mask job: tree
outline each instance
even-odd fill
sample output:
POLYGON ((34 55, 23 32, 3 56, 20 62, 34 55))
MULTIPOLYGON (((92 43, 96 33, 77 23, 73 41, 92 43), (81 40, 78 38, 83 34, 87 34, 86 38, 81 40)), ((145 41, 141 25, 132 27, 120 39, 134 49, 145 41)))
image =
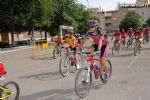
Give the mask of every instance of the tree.
POLYGON ((140 16, 135 12, 128 12, 125 16, 125 17, 122 22, 121 21, 120 28, 123 29, 128 30, 130 28, 136 29, 137 27, 141 27, 142 23, 141 25, 140 16))
POLYGON ((51 35, 54 35, 59 32, 59 26, 62 25, 69 25, 75 28, 73 30, 83 32, 87 30, 87 22, 90 18, 94 18, 90 12, 86 10, 85 6, 82 6, 84 5, 78 3, 77 0, 0 0, 0 7, 1 5, 0 12, 0 31, 3 32, 19 33, 23 31, 29 31, 29 33, 33 33, 33 30, 40 30, 51 33, 51 35))
POLYGON ((150 17, 149 17, 146 22, 148 24, 146 25, 150 27, 150 17))

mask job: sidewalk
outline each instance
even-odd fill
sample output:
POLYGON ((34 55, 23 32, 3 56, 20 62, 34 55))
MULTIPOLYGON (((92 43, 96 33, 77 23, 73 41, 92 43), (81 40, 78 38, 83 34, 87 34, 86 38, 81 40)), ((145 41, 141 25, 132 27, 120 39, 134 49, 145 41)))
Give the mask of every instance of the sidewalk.
POLYGON ((0 53, 4 53, 17 51, 26 49, 30 49, 32 47, 30 46, 20 46, 16 47, 13 47, 0 49, 0 53))

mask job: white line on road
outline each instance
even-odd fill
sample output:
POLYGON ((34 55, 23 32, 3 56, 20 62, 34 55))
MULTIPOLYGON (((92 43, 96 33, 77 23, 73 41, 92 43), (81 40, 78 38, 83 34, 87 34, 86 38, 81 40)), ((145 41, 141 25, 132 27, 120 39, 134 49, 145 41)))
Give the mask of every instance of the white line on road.
POLYGON ((24 48, 12 50, 4 51, 0 51, 1 54, 6 53, 14 52, 23 50, 32 48, 30 47, 24 47, 24 48))
POLYGON ((128 66, 128 68, 131 68, 132 66, 139 57, 139 55, 135 57, 134 58, 130 63, 128 66))
POLYGON ((135 56, 133 60, 132 60, 128 66, 128 68, 131 68, 132 66, 135 62, 143 53, 142 51, 139 55, 135 56))

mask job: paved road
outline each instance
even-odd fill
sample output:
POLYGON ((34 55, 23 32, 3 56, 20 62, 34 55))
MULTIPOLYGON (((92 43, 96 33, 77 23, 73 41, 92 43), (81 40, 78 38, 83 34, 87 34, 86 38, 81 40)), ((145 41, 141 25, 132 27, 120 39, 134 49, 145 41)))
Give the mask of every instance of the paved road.
MULTIPOLYGON (((75 93, 74 88, 74 84, 76 73, 72 73, 67 77, 63 78, 59 73, 58 67, 59 61, 60 59, 53 60, 51 57, 51 54, 44 56, 39 57, 35 59, 31 59, 31 49, 29 48, 27 49, 4 53, 0 53, 0 61, 4 63, 7 71, 8 73, 5 81, 13 80, 18 82, 20 86, 21 92, 20 96, 20 100, 79 100, 79 98, 75 93)), ((142 51, 141 54, 135 57, 133 54, 133 50, 132 49, 128 50, 122 50, 120 54, 114 57, 110 54, 109 57, 113 65, 113 72, 112 76, 108 82, 107 84, 103 85, 101 81, 99 80, 94 80, 90 94, 85 98, 82 100, 149 100, 150 96, 149 94, 150 92, 150 45, 146 45, 142 51)))

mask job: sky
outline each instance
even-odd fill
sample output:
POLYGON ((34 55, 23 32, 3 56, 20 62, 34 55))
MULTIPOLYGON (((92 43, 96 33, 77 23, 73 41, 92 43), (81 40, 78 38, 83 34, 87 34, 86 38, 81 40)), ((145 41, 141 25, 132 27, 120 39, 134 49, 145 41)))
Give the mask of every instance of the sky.
POLYGON ((78 2, 86 6, 88 6, 88 5, 87 1, 89 1, 89 6, 92 7, 97 7, 101 6, 101 8, 105 11, 111 10, 115 10, 117 6, 118 1, 119 2, 124 3, 135 3, 136 1, 137 0, 78 0, 78 2))

